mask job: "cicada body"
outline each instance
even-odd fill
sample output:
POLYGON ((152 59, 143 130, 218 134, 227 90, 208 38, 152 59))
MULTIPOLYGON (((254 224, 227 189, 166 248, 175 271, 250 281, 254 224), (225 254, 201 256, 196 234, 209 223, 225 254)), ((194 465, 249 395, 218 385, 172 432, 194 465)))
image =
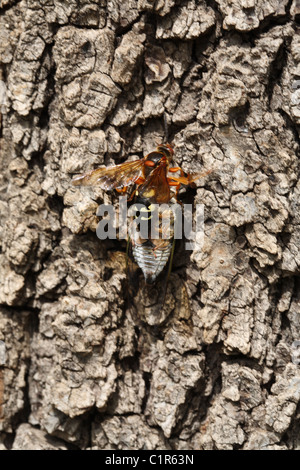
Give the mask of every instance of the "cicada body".
POLYGON ((136 262, 141 269, 147 283, 153 283, 166 265, 170 257, 175 242, 174 237, 174 224, 176 215, 172 209, 172 203, 164 204, 163 209, 157 204, 150 204, 145 201, 137 197, 135 204, 131 207, 139 215, 132 218, 129 230, 132 242, 132 253, 136 262), (146 232, 145 237, 140 232, 136 232, 136 219, 147 223, 146 232))
POLYGON ((170 257, 171 252, 172 248, 172 243, 168 242, 165 246, 161 248, 154 252, 152 246, 148 246, 144 244, 140 245, 134 245, 132 249, 133 255, 136 262, 141 269, 144 275, 145 279, 147 283, 151 284, 156 281, 157 277, 162 271, 166 265, 170 257))

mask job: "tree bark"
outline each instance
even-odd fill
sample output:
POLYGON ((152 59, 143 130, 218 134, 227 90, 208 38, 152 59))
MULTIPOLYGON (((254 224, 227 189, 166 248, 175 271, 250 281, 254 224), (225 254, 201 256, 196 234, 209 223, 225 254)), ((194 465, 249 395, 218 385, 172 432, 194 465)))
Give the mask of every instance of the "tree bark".
POLYGON ((20 0, 2 0, 0 22, 1 79, 0 84, 1 127, 0 378, 0 448, 5 449, 240 449, 299 449, 300 330, 300 224, 299 145, 300 103, 299 34, 300 2, 296 0, 137 0, 20 0), (117 196, 97 188, 71 187, 72 176, 101 166, 141 157, 166 140, 164 118, 177 163, 188 173, 208 172, 197 184, 197 190, 181 195, 205 206, 204 242, 202 247, 191 252, 177 246, 164 309, 160 309, 140 278, 134 297, 127 299, 125 241, 97 239, 97 205, 103 202, 117 205, 117 196))

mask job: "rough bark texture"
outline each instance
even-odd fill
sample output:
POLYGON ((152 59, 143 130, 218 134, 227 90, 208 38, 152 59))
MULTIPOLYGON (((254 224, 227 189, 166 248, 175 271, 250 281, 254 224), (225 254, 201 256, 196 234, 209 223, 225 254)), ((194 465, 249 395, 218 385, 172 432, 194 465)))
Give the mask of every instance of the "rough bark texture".
POLYGON ((298 353, 300 334, 300 187, 299 180, 300 69, 299 0, 29 0, 2 0, 0 23, 2 131, 1 135, 0 370, 0 447, 6 449, 300 449, 299 432, 300 369, 298 353), (157 311, 141 286, 132 304, 126 304, 125 243, 120 241, 100 241, 95 234, 97 205, 103 201, 116 203, 117 198, 96 188, 72 188, 70 182, 73 174, 145 154, 164 139, 163 117, 165 113, 177 161, 187 171, 212 171, 199 182, 193 201, 205 204, 205 237, 203 250, 193 252, 177 251, 164 311, 157 311))

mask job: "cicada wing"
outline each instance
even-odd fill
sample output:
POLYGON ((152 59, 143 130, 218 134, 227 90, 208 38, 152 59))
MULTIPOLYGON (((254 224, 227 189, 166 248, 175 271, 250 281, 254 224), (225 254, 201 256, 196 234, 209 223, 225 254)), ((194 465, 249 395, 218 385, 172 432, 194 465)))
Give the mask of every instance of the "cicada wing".
POLYGON ((98 185, 105 190, 120 189, 135 184, 138 179, 143 175, 145 158, 131 162, 127 162, 107 168, 105 167, 96 169, 89 172, 75 177, 72 182, 73 186, 85 185, 83 186, 98 185))

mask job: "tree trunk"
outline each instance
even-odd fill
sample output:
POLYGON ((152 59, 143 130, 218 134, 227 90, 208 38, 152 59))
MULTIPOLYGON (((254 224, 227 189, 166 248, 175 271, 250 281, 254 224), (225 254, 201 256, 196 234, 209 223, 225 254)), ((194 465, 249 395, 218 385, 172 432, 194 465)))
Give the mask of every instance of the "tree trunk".
POLYGON ((16 449, 262 449, 299 449, 300 354, 300 281, 300 193, 298 160, 300 112, 300 71, 299 0, 137 0, 20 0, 3 0, 0 21, 1 78, 0 85, 1 126, 0 379, 0 447, 16 449), (187 172, 207 174, 196 182, 198 188, 182 194, 183 200, 204 205, 204 241, 202 247, 189 252, 179 243, 176 249, 164 307, 160 309, 155 301, 163 294, 163 280, 155 285, 157 299, 144 286, 141 274, 134 296, 127 296, 125 240, 99 240, 96 234, 98 203, 111 203, 117 208, 118 197, 97 187, 72 187, 72 176, 105 165, 138 159, 166 140, 165 122, 175 153, 175 162, 187 172))

